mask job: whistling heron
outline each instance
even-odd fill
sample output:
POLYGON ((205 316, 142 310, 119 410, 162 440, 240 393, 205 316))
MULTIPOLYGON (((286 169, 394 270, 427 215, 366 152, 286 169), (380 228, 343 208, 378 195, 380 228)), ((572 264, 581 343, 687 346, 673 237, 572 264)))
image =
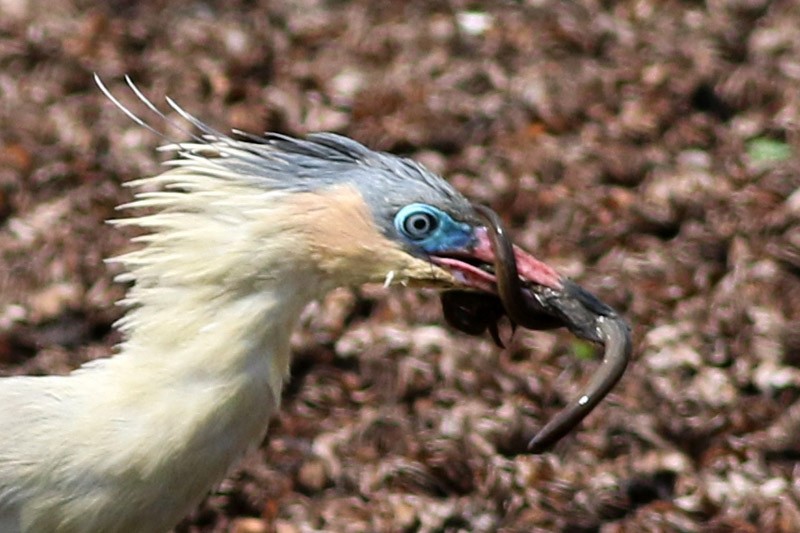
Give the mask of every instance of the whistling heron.
MULTIPOLYGON (((448 293, 443 300, 448 321, 468 332, 481 333, 505 312, 528 328, 566 325, 585 337, 603 341, 604 316, 614 318, 613 312, 531 256, 511 246, 489 211, 480 212, 450 185, 415 162, 372 150, 344 137, 323 132, 302 140, 279 135, 229 137, 210 129, 169 102, 185 119, 204 133, 189 142, 169 146, 179 154, 164 174, 132 182, 139 191, 127 208, 149 208, 150 214, 114 222, 146 229, 141 249, 118 258, 127 272, 121 279, 134 282, 124 302, 131 308, 118 324, 125 338, 114 357, 93 361, 65 376, 13 377, 0 379, 0 532, 156 532, 169 530, 194 507, 247 449, 264 439, 270 416, 277 408, 290 363, 289 336, 304 306, 334 288, 374 282, 474 291, 448 293)), ((624 369, 624 361, 611 364, 601 386, 580 399, 549 440, 555 440, 592 408, 624 369)), ((611 328, 610 345, 627 337, 626 327, 611 328)), ((101 88, 125 113, 152 130, 123 106, 98 81, 101 88)), ((130 84, 135 94, 154 111, 158 111, 130 84)))

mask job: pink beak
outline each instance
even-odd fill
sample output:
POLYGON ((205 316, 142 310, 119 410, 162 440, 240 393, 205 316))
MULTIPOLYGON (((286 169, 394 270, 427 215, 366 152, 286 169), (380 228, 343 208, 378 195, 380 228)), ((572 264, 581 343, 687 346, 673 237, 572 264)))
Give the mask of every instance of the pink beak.
MULTIPOLYGON (((491 293, 496 293, 496 276, 464 261, 454 257, 442 257, 434 256, 430 259, 436 264, 445 268, 453 274, 459 282, 468 287, 491 293)), ((514 253, 517 265, 518 273, 522 279, 529 283, 559 290, 563 288, 562 278, 555 269, 535 258, 514 244, 514 253)), ((477 244, 470 251, 463 254, 465 258, 476 260, 493 266, 495 257, 486 228, 481 227, 476 230, 477 244)))

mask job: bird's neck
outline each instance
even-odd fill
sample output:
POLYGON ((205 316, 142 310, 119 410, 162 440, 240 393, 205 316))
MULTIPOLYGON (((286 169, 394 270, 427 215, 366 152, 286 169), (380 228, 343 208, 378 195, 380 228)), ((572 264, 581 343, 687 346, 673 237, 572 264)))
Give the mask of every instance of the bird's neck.
MULTIPOLYGON (((301 243, 280 225, 287 217, 262 197, 248 205, 244 194, 240 200, 221 199, 238 207, 217 215, 214 202, 203 208, 211 212, 195 217, 191 209, 137 218, 131 223, 158 230, 144 237, 145 246, 120 258, 129 273, 120 278, 135 281, 126 298, 131 308, 118 325, 125 336, 117 356, 87 364, 66 380, 53 385, 71 422, 63 439, 71 442, 63 446, 92 450, 91 461, 79 466, 86 479, 107 479, 100 488, 81 487, 87 505, 95 505, 99 498, 138 502, 137 513, 149 515, 166 529, 190 511, 248 448, 259 444, 280 401, 281 388, 289 372, 291 333, 305 305, 332 288, 305 257, 301 243)), ((178 197, 172 201, 190 203, 192 198, 178 197)), ((215 200, 214 196, 201 196, 196 202, 215 200)))
MULTIPOLYGON (((289 370, 289 337, 300 313, 308 302, 326 292, 318 273, 306 258, 299 240, 280 223, 287 219, 282 194, 253 195, 252 190, 231 184, 197 194, 164 193, 154 199, 145 198, 132 205, 148 206, 150 202, 168 202, 175 209, 120 222, 152 229, 153 233, 144 237, 145 246, 118 259, 131 273, 120 277, 136 281, 126 297, 133 309, 118 323, 126 338, 120 354, 109 365, 133 376, 130 391, 140 387, 160 390, 201 389, 224 399, 238 388, 247 386, 269 397, 270 402, 277 406, 283 381, 289 370)), ((163 179, 185 175, 174 171, 153 179, 163 179)))
POLYGON ((220 480, 242 454, 263 439, 271 416, 279 405, 282 384, 289 372, 290 334, 302 310, 315 291, 286 279, 251 293, 207 288, 171 288, 168 294, 156 291, 126 317, 126 322, 135 325, 118 355, 77 372, 105 385, 84 402, 80 426, 73 429, 81 440, 95 440, 100 464, 91 465, 105 475, 113 474, 138 480, 119 498, 148 498, 151 493, 170 501, 142 501, 142 506, 159 513, 170 508, 165 524, 192 510, 212 485, 220 480))
POLYGON ((255 387, 275 404, 279 402, 282 384, 289 372, 289 346, 291 333, 304 306, 318 294, 289 280, 276 281, 273 285, 263 286, 257 291, 232 291, 218 286, 157 289, 158 295, 126 315, 124 322, 134 324, 119 352, 109 363, 134 382, 130 388, 167 389, 187 388, 216 389, 217 399, 245 384, 255 387))

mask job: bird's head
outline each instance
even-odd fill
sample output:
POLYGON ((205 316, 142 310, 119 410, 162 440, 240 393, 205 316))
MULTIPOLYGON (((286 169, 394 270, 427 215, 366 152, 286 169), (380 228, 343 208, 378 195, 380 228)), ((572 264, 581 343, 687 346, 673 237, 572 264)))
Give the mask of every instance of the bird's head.
MULTIPOLYGON (((307 261, 331 284, 350 286, 366 283, 402 284, 448 289, 455 288, 495 293, 494 255, 484 223, 471 203, 443 179, 412 160, 374 151, 350 139, 329 133, 311 135, 303 140, 274 135, 243 144, 215 144, 223 157, 215 160, 240 176, 251 176, 250 180, 272 191, 282 191, 278 212, 269 215, 289 221, 285 235, 294 242, 293 252, 307 261)), ((535 284, 556 287, 560 277, 554 270, 527 254, 518 251, 517 261, 521 275, 535 284)))
MULTIPOLYGON (((323 290, 334 286, 352 286, 375 282, 496 293, 495 255, 488 231, 473 205, 450 184, 413 160, 372 150, 351 139, 331 133, 310 134, 305 140, 273 133, 261 137, 237 131, 235 139, 212 129, 167 98, 168 104, 201 133, 193 136, 194 142, 171 144, 163 148, 176 150, 181 157, 168 163, 176 168, 157 177, 133 182, 139 186, 153 185, 170 191, 166 193, 139 192, 131 206, 158 207, 162 214, 121 222, 150 228, 154 234, 144 252, 131 256, 127 266, 135 271, 132 278, 141 280, 153 274, 161 280, 180 254, 169 247, 188 249, 198 261, 205 259, 201 250, 212 250, 216 260, 197 272, 191 259, 184 261, 194 279, 226 279, 229 271, 239 271, 245 278, 278 277, 276 270, 317 273, 323 290), (236 268, 240 258, 249 258, 243 268, 236 268), (155 272, 147 272, 149 263, 158 263, 155 272), (220 256, 233 256, 231 261, 220 261, 220 256)), ((559 289, 562 280, 556 271, 514 246, 513 254, 520 277, 531 284, 559 289)), ((111 94, 96 74, 94 79, 103 93, 122 111, 141 126, 162 137, 168 137, 139 118, 111 94)), ((169 124, 175 125, 126 78, 134 94, 152 111, 169 124)), ((185 267, 177 266, 175 277, 183 277, 185 267)))

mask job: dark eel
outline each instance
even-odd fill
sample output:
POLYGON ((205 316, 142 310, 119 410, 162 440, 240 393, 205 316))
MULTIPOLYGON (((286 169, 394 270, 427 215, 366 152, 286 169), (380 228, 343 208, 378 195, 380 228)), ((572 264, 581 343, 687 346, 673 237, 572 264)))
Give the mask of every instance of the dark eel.
POLYGON ((630 327, 621 316, 591 293, 570 280, 563 280, 560 289, 525 283, 519 278, 513 246, 498 215, 486 206, 476 206, 476 210, 485 221, 495 258, 494 270, 497 281, 498 296, 488 294, 457 290, 444 292, 441 297, 445 319, 454 327, 471 335, 481 335, 488 329, 497 344, 502 347, 496 323, 506 314, 514 327, 518 325, 527 329, 540 330, 564 327, 579 337, 605 346, 604 356, 599 370, 579 396, 565 407, 534 436, 527 447, 532 453, 542 453, 567 434, 588 415, 616 384, 624 373, 631 355, 630 327))

